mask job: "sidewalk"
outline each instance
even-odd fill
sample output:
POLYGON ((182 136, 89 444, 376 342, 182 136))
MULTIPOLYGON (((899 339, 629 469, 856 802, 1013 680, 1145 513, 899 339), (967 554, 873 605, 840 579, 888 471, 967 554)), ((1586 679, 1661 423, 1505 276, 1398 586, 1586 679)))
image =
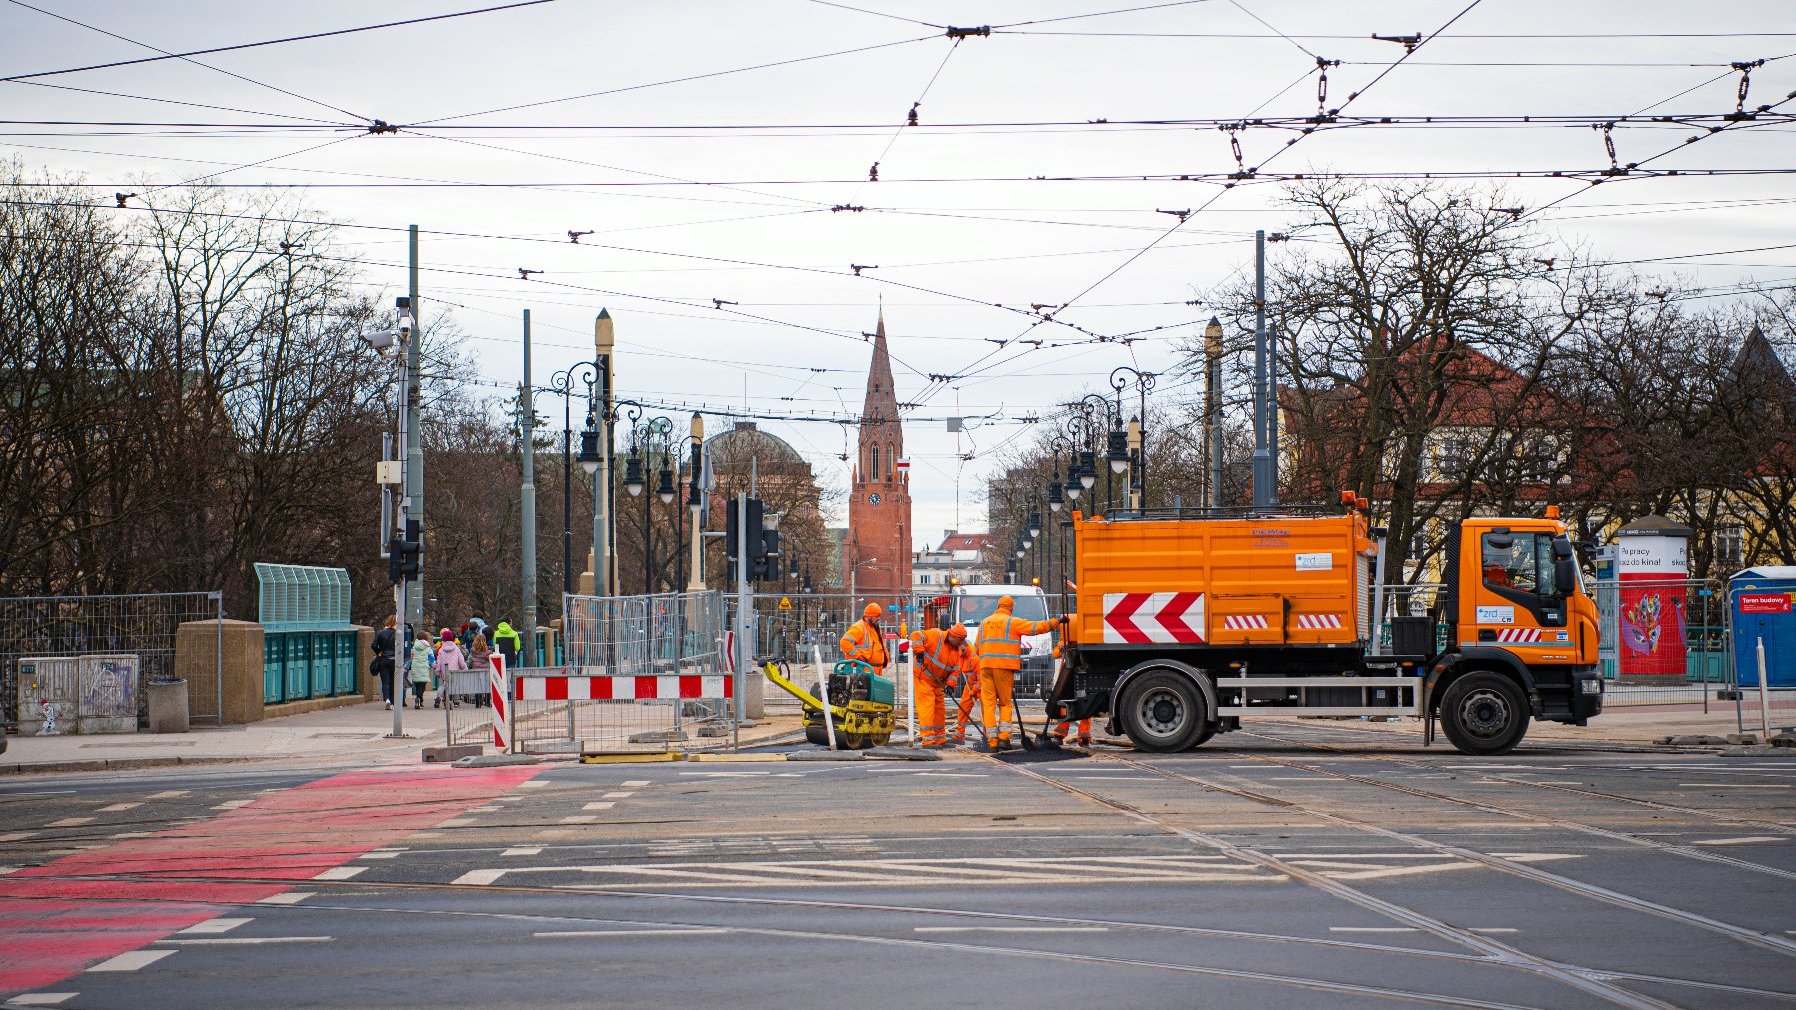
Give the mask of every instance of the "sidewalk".
MULTIPOLYGON (((406 709, 402 715, 407 739, 388 739, 394 714, 378 701, 235 726, 194 728, 184 734, 131 734, 41 737, 8 735, 8 748, 0 757, 0 774, 107 770, 193 764, 293 760, 315 762, 375 763, 419 758, 422 748, 444 743, 444 715, 441 709, 406 709)), ((740 743, 745 748, 798 730, 797 714, 770 712, 769 717, 741 730, 740 743)))

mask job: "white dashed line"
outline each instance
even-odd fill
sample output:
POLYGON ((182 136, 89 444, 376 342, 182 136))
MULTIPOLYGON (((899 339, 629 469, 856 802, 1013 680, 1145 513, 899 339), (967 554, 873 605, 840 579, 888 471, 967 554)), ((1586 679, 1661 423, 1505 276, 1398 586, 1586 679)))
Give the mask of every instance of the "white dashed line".
POLYGON ((463 818, 459 817, 446 820, 439 823, 437 827, 461 827, 470 826, 476 823, 476 819, 472 818, 463 818))
POLYGON ((10 842, 24 840, 35 836, 39 832, 29 831, 0 833, 0 842, 10 842))
POLYGON ((539 938, 625 937, 634 936, 671 936, 690 935, 695 936, 724 934, 730 930, 719 928, 671 928, 667 929, 630 929, 608 930, 535 932, 532 936, 539 938))
POLYGON ((599 811, 611 809, 615 804, 609 801, 602 801, 600 802, 590 802, 583 805, 582 809, 588 811, 599 811))
POLYGON ((364 872, 368 868, 364 867, 338 866, 326 870, 314 876, 315 880, 348 880, 364 872))
POLYGON ((1742 836, 1744 837, 1718 838, 1694 841, 1693 844, 1714 846, 1780 842, 1786 840, 1780 837, 1772 836, 1742 836))
POLYGON ((629 780, 620 784, 625 788, 639 788, 648 786, 650 783, 646 780, 629 780))
POLYGON ((88 972, 129 972, 138 970, 175 953, 175 950, 138 950, 126 952, 101 962, 87 969, 88 972))
POLYGON ((521 846, 508 848, 499 854, 503 857, 513 857, 532 856, 539 855, 543 848, 539 846, 521 846))
POLYGON ((143 805, 142 802, 119 802, 100 808, 98 812, 104 813, 115 812, 121 812, 134 809, 143 805))
POLYGON ((178 937, 170 937, 154 942, 166 944, 178 944, 183 946, 198 945, 259 945, 297 943, 314 943, 331 942, 335 939, 330 936, 291 936, 287 937, 248 937, 193 939, 178 937))
POLYGON ((397 858, 403 854, 404 850, 374 850, 356 857, 362 859, 375 859, 380 860, 397 858))
POLYGON ((602 799, 619 799, 628 798, 634 795, 634 791, 615 791, 603 793, 602 799))
POLYGON ((1037 927, 1015 926, 972 926, 944 927, 915 927, 913 931, 919 933, 959 933, 982 932, 1018 933, 1101 933, 1109 931, 1108 927, 1037 927))
POLYGON ((550 783, 540 780, 534 780, 521 783, 518 788, 541 788, 545 787, 550 783))
POLYGON ((215 805, 210 809, 227 811, 240 808, 254 802, 252 799, 237 799, 223 802, 215 805))
POLYGON ((253 920, 245 917, 220 917, 199 923, 179 931, 182 934, 194 934, 198 935, 221 934, 229 931, 253 920))
POLYGON ((95 819, 92 817, 72 817, 58 820, 45 825, 52 828, 61 827, 71 827, 83 825, 90 823, 95 819))
POLYGON ((295 891, 289 891, 258 900, 258 904, 279 905, 293 905, 313 896, 316 892, 295 891))
POLYGON ((189 795, 191 791, 185 790, 167 790, 147 795, 146 799, 152 800, 169 799, 177 798, 189 795))
POLYGON ((7 1001, 13 1004, 28 1006, 52 1006, 60 1004, 79 995, 79 992, 43 992, 39 993, 26 993, 13 996, 7 1001))
POLYGON ((566 824, 589 824, 596 823, 599 818, 595 815, 576 815, 560 818, 559 823, 566 824))

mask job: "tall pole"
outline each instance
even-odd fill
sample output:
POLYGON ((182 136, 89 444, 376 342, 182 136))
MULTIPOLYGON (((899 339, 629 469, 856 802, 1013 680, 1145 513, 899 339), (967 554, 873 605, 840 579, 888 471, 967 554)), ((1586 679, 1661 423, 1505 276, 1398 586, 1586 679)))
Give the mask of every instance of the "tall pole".
POLYGON ((1208 505, 1213 511, 1222 507, 1223 437, 1221 427, 1221 382, 1222 328, 1219 320, 1213 316, 1205 328, 1206 366, 1205 393, 1205 437, 1209 449, 1210 463, 1208 505))
POLYGON ((1278 349, 1279 327, 1275 322, 1269 327, 1268 356, 1268 379, 1269 393, 1266 409, 1270 464, 1269 462, 1268 502, 1274 505, 1278 503, 1277 479, 1279 470, 1280 447, 1279 428, 1279 406, 1277 398, 1278 372, 1278 349))
MULTIPOLYGON (((562 539, 563 609, 565 611, 565 599, 573 593, 571 535, 571 483, 572 479, 571 428, 571 410, 572 388, 564 390, 564 406, 563 457, 564 466, 563 489, 563 535, 562 539)), ((564 635, 567 627, 566 612, 562 615, 564 635)), ((572 379, 572 369, 568 373, 570 388, 572 379)))
POLYGON ((605 309, 601 309, 595 320, 595 345, 599 370, 599 398, 596 423, 600 430, 600 459, 594 475, 592 536, 593 570, 593 594, 600 596, 614 595, 609 533, 610 493, 610 465, 612 446, 612 352, 615 342, 612 318, 605 309))
POLYGON ((1256 232, 1255 343, 1253 404, 1254 442, 1252 469, 1253 488, 1252 501, 1256 510, 1271 506, 1270 491, 1272 480, 1266 421, 1267 345, 1265 287, 1265 231, 1260 229, 1256 232))
MULTIPOLYGON (((422 315, 419 297, 419 261, 418 228, 415 224, 408 227, 408 292, 406 309, 413 321, 403 358, 402 377, 401 441, 405 452, 404 482, 402 486, 401 525, 404 539, 423 542, 424 504, 424 471, 419 412, 421 403, 422 315)), ((417 628, 422 627, 424 557, 422 551, 418 557, 419 573, 415 578, 401 581, 396 589, 397 623, 395 646, 394 697, 392 736, 403 737, 402 692, 406 667, 417 628)))
POLYGON ((523 309, 523 370, 520 391, 520 445, 522 461, 522 482, 520 500, 522 523, 521 548, 521 575, 523 639, 520 653, 521 665, 527 667, 535 666, 535 635, 537 624, 536 490, 534 479, 534 416, 531 359, 531 321, 529 309, 523 309))
POLYGON ((734 690, 736 719, 739 724, 745 719, 746 701, 743 686, 745 673, 753 655, 753 648, 749 640, 752 626, 751 601, 748 594, 749 578, 749 546, 746 541, 748 526, 748 494, 739 491, 736 502, 738 539, 735 577, 737 582, 735 681, 734 690))

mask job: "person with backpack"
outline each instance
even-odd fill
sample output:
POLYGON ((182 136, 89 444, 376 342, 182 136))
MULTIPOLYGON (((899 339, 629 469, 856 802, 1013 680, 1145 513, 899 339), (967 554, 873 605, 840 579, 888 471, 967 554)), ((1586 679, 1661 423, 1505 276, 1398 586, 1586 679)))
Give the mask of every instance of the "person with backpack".
POLYGON ((433 703, 433 707, 455 707, 454 697, 451 693, 451 678, 454 673, 469 670, 469 664, 459 645, 449 629, 442 629, 441 634, 441 642, 437 649, 435 667, 438 680, 437 696, 433 703))
POLYGON ((378 679, 383 700, 388 710, 392 708, 394 697, 394 683, 396 644, 396 617, 390 616, 383 627, 376 632, 371 647, 373 654, 369 669, 378 679))
POLYGON ((493 647, 503 658, 508 670, 516 667, 518 655, 521 649, 521 641, 518 632, 513 629, 507 620, 501 619, 498 624, 493 636, 493 647))
POLYGON ((433 656, 432 649, 426 633, 421 628, 411 646, 407 677, 414 699, 414 708, 422 710, 423 697, 431 679, 431 663, 433 656))

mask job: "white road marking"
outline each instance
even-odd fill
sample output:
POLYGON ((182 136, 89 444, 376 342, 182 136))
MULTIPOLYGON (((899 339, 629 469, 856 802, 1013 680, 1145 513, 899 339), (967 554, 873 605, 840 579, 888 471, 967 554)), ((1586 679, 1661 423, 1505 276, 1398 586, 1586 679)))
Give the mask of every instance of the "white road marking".
POLYGON ((620 783, 624 788, 639 788, 648 786, 650 784, 648 780, 630 780, 620 783))
POLYGON ((402 855, 404 850, 374 850, 356 857, 362 859, 373 859, 380 860, 397 858, 402 855))
POLYGON ((645 936, 714 935, 726 933, 730 931, 722 928, 702 928, 691 928, 592 930, 588 931, 546 931, 532 933, 535 938, 568 938, 645 936))
POLYGON ((98 809, 98 812, 121 812, 130 810, 142 806, 143 802, 119 802, 98 809))
POLYGON ((109 837, 113 839, 125 839, 150 837, 153 832, 143 831, 136 831, 134 832, 126 832, 113 834, 109 837))
POLYGON ((1110 781, 1115 782, 1136 781, 1157 782, 1162 780, 1156 777, 1150 776, 1095 775, 1072 775, 1067 778, 1082 781, 1110 781))
POLYGON ((608 810, 615 806, 615 803, 610 801, 602 801, 598 802, 590 802, 583 805, 582 809, 588 811, 597 811, 608 810))
POLYGON ((35 836, 39 832, 31 831, 19 831, 15 832, 0 833, 0 842, 8 842, 24 840, 35 836))
POLYGON ((590 824, 595 823, 600 819, 595 815, 576 815, 560 818, 559 823, 566 824, 590 824))
MULTIPOLYGON (((756 886, 892 886, 1063 883, 1070 881, 1130 883, 1275 881, 1285 879, 1251 863, 1228 861, 1206 853, 1202 856, 1130 857, 1086 857, 1070 860, 1064 857, 767 860, 514 867, 472 870, 454 881, 458 885, 490 885, 507 874, 530 873, 596 874, 619 879, 614 882, 583 886, 611 887, 756 886)), ((1414 872, 1407 867, 1390 872, 1414 872)))
POLYGON ((484 869, 470 871, 460 876, 453 881, 453 885, 460 886, 468 885, 481 886, 492 884, 502 876, 506 871, 502 869, 484 869))
POLYGON ((191 939, 176 936, 154 941, 163 944, 178 944, 183 946, 198 945, 259 945, 297 943, 312 943, 333 942, 335 937, 327 936, 250 937, 191 939))
POLYGON ((619 799, 628 798, 634 795, 634 791, 613 791, 602 794, 602 799, 619 799))
POLYGON ((483 806, 479 807, 473 808, 468 812, 475 813, 488 813, 497 812, 500 808, 493 806, 483 806))
POLYGON ((5 876, 18 871, 24 867, 17 866, 0 866, 0 876, 5 876))
POLYGON ((123 953, 86 969, 89 972, 127 972, 139 970, 177 952, 173 950, 137 950, 123 953))
POLYGON ((1692 844, 1714 846, 1781 842, 1787 839, 1774 836, 1744 836, 1742 837, 1720 838, 1701 840, 1695 840, 1692 844))
POLYGON ((539 855, 543 847, 537 846, 521 846, 508 848, 499 854, 504 857, 515 857, 539 855))
POLYGON ((1408 933, 1419 932, 1419 928, 1413 927, 1351 927, 1331 926, 1328 931, 1343 933, 1408 933))
POLYGON ((345 880, 350 879, 364 872, 368 868, 364 867, 338 866, 326 870, 316 875, 311 879, 324 880, 345 880))
POLYGON ((255 801, 251 799, 239 799, 226 801, 215 805, 210 809, 219 810, 232 810, 240 808, 255 801))
POLYGON ((38 993, 26 993, 13 996, 7 1001, 13 1004, 31 1006, 51 1006, 60 1004, 80 994, 77 992, 42 992, 38 993))
POLYGON ((965 773, 943 772, 916 772, 915 775, 919 777, 940 777, 963 778, 978 778, 989 777, 989 773, 965 773))
POLYGON ((1476 934, 1485 935, 1502 935, 1519 933, 1519 929, 1506 927, 1468 927, 1468 931, 1476 934))
POLYGON ((254 920, 246 917, 222 917, 204 921, 179 931, 182 934, 222 934, 254 920))
POLYGON ((291 891, 261 899, 256 903, 275 905, 294 905, 310 897, 314 896, 315 892, 291 891))
POLYGON ((1679 788, 1711 788, 1734 789, 1790 789, 1794 787, 1789 784, 1755 783, 1751 784, 1737 783, 1679 783, 1679 788))
POLYGON ((541 788, 545 787, 550 783, 542 780, 532 780, 521 783, 518 788, 541 788))
POLYGON ((684 771, 677 773, 682 776, 695 777, 738 777, 761 776, 771 776, 773 772, 766 770, 756 770, 752 771, 712 771, 700 772, 684 771))
POLYGON ((185 790, 167 790, 150 794, 145 799, 153 800, 177 798, 189 795, 191 791, 185 790))
POLYGON ((980 932, 1022 933, 1101 933, 1109 931, 1108 927, 1037 927, 1015 926, 965 926, 961 927, 914 927, 913 931, 919 933, 957 933, 980 932))
POLYGON ((472 818, 467 818, 459 817, 446 820, 439 823, 437 827, 461 827, 470 826, 476 823, 476 819, 472 818))
POLYGON ((84 825, 93 821, 94 817, 72 817, 58 820, 45 825, 48 827, 70 827, 84 825))

